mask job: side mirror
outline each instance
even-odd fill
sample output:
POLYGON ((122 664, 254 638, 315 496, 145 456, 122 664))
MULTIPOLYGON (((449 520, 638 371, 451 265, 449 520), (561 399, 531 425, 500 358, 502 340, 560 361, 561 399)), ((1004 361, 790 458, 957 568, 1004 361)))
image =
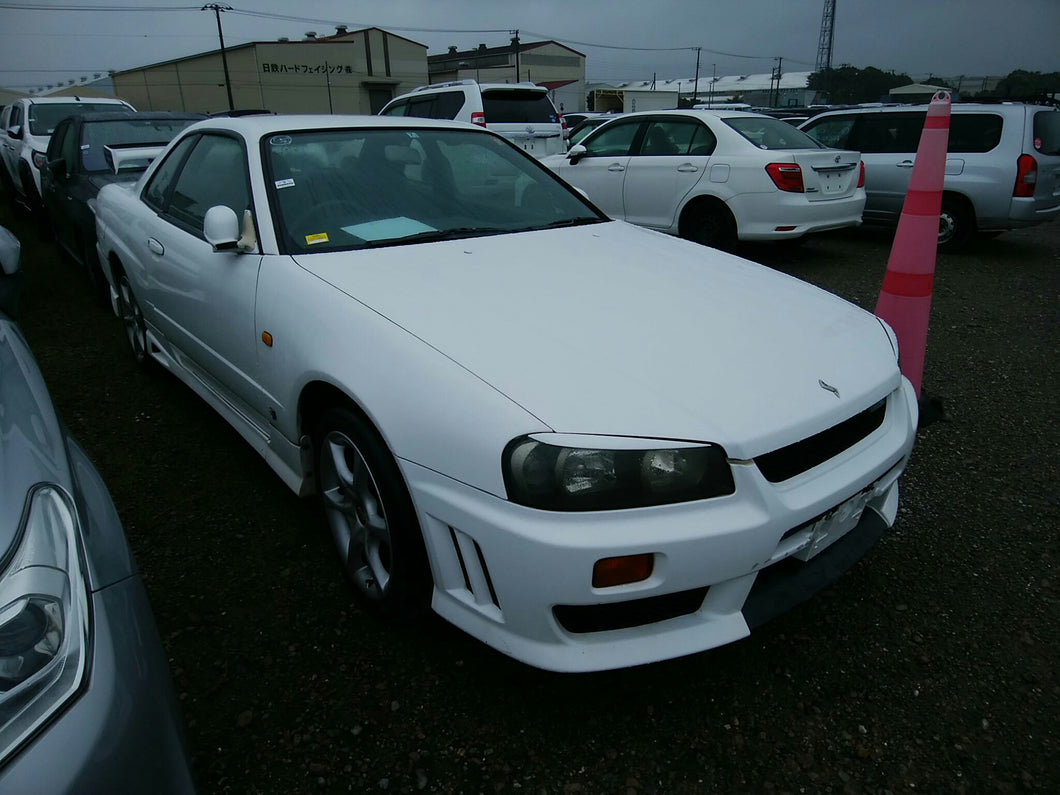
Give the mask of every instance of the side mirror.
POLYGON ((8 128, 9 135, 13 138, 20 139, 23 137, 22 132, 22 126, 16 124, 8 128))
POLYGON ((58 159, 47 162, 46 167, 49 172, 57 179, 65 179, 68 175, 68 171, 65 159, 63 158, 58 158, 58 159))
POLYGON ((21 289, 22 275, 20 267, 20 242, 7 228, 0 227, 0 310, 13 318, 17 315, 17 305, 21 289))
POLYGON ((204 220, 204 236, 207 242, 213 246, 214 251, 237 251, 241 235, 239 221, 234 211, 229 207, 222 205, 218 205, 208 208, 204 220))
POLYGON ((587 150, 585 146, 581 144, 576 144, 570 148, 567 153, 567 157, 572 165, 587 154, 587 150))

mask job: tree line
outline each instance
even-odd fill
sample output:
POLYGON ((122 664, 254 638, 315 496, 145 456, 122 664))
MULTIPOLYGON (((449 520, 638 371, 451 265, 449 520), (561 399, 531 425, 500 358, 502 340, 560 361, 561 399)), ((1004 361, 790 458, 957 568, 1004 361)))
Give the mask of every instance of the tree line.
MULTIPOLYGON (((827 97, 830 104, 848 104, 885 101, 891 89, 910 84, 914 82, 907 74, 881 70, 874 67, 861 68, 846 65, 812 73, 809 78, 808 87, 827 97)), ((978 91, 962 86, 952 85, 952 81, 932 76, 917 82, 944 87, 953 90, 960 90, 962 99, 1005 99, 1029 101, 1044 101, 1055 102, 1060 94, 1060 72, 1045 73, 1025 70, 1015 70, 1004 77, 991 89, 978 91)))

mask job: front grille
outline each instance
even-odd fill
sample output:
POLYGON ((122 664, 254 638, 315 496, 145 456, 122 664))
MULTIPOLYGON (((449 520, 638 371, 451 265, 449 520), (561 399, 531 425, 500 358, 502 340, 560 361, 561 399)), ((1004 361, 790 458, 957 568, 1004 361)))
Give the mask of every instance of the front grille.
POLYGON ((675 593, 626 601, 593 605, 558 605, 553 608, 554 615, 564 629, 569 632, 578 634, 631 628, 694 613, 700 608, 709 589, 704 587, 675 593))
POLYGON ((882 425, 886 411, 886 400, 881 400, 870 408, 826 430, 800 441, 755 458, 755 462, 765 478, 772 483, 784 481, 810 469, 837 455, 863 439, 882 425))

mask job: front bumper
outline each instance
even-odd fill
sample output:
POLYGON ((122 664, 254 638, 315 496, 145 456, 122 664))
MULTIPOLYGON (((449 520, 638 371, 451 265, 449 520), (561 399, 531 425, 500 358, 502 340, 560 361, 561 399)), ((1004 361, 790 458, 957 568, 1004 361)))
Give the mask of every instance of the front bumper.
POLYGON ((91 602, 93 627, 91 663, 80 695, 0 768, 0 792, 96 793, 115 792, 188 793, 195 789, 184 746, 183 731, 168 667, 143 585, 136 575, 94 593, 91 602))
MULTIPOLYGON (((895 520, 898 498, 897 481, 908 459, 916 428, 916 398, 906 380, 888 399, 886 418, 880 427, 842 453, 779 484, 767 481, 753 462, 733 462, 736 494, 704 501, 643 509, 569 514, 533 510, 496 498, 406 461, 400 462, 418 511, 432 563, 435 586, 432 606, 440 615, 496 649, 528 664, 555 671, 590 671, 642 664, 705 650, 745 637, 758 614, 777 614, 777 603, 761 609, 748 600, 759 572, 795 557, 826 561, 844 538, 874 538, 895 520), (593 565, 603 557, 653 553, 654 569, 648 580, 618 587, 594 588, 591 583, 593 565)), ((791 607, 827 583, 818 576, 801 575, 797 565, 788 592, 781 592, 780 606, 791 607)), ((854 562, 846 554, 836 575, 854 562)))

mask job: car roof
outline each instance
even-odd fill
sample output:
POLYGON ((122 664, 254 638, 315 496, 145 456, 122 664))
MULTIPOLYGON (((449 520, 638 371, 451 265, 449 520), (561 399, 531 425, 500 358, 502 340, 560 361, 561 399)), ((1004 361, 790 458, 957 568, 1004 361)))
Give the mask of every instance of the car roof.
POLYGON ((101 111, 82 114, 71 117, 78 120, 82 123, 128 120, 150 121, 155 120, 161 121, 168 120, 202 120, 207 118, 206 114, 163 111, 145 111, 141 112, 116 110, 114 111, 101 111))
POLYGON ((756 119, 771 118, 763 114, 754 112, 698 109, 667 109, 665 110, 650 110, 628 113, 616 114, 615 118, 620 117, 624 119, 650 116, 671 115, 678 115, 705 118, 723 119, 736 118, 752 118, 756 119))
POLYGON ((411 128, 468 130, 491 134, 483 128, 463 122, 412 117, 398 117, 365 115, 297 114, 285 115, 281 114, 232 117, 216 117, 206 119, 192 126, 188 130, 225 130, 239 133, 249 138, 255 138, 269 133, 354 128, 406 129, 411 128))
MULTIPOLYGON (((832 115, 906 112, 910 113, 927 111, 928 103, 916 104, 888 105, 866 107, 854 107, 838 108, 822 112, 809 118, 813 119, 832 115)), ((953 102, 951 106, 951 112, 957 113, 995 111, 1017 108, 1029 108, 1045 110, 1057 110, 1052 106, 1032 103, 1014 102, 992 102, 988 103, 960 102, 953 102)))
POLYGON ((127 106, 126 101, 115 98, 93 97, 66 96, 64 97, 23 97, 18 101, 25 101, 32 104, 117 104, 127 106))

